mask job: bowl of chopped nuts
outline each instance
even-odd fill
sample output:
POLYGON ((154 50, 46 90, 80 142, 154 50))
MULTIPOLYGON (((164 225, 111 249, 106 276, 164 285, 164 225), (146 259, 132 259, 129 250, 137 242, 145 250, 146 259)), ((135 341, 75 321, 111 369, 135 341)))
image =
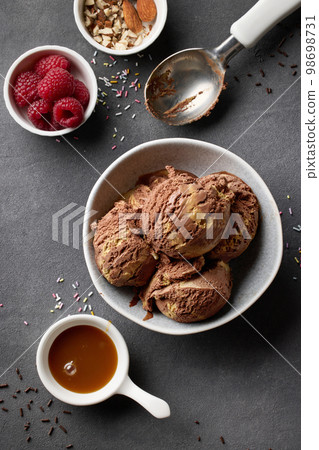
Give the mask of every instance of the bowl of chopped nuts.
POLYGON ((84 38, 92 45, 99 50, 108 54, 124 56, 141 52, 152 44, 160 34, 165 24, 167 16, 167 0, 74 0, 74 15, 77 26, 84 38))

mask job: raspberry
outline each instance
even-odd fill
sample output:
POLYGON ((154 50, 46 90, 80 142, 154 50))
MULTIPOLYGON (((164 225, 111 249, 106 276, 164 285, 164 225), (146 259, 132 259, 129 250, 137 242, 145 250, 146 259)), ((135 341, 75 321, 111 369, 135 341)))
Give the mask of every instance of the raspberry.
POLYGON ((73 94, 75 85, 74 77, 70 73, 63 69, 58 67, 50 70, 40 82, 38 85, 38 92, 41 98, 50 101, 54 101, 59 99, 63 97, 71 96, 73 94))
POLYGON ((83 108, 80 102, 74 98, 70 97, 66 97, 59 100, 55 103, 53 110, 53 117, 58 123, 64 127, 69 127, 74 128, 81 124, 83 117, 84 113, 83 108))
POLYGON ((56 68, 58 67, 66 70, 69 71, 71 66, 70 62, 63 56, 59 55, 51 55, 42 58, 37 62, 34 69, 36 73, 37 73, 43 78, 51 69, 56 68))
POLYGON ((37 74, 31 71, 27 71, 29 72, 24 72, 19 75, 16 80, 14 88, 14 96, 16 104, 20 107, 23 107, 28 105, 39 98, 37 87, 40 81, 41 81, 41 77, 37 74))
POLYGON ((29 107, 27 113, 30 120, 35 127, 39 129, 47 131, 51 129, 51 119, 53 106, 52 103, 47 101, 43 99, 41 99, 32 103, 29 107))
POLYGON ((90 97, 89 91, 83 82, 79 80, 75 80, 75 88, 73 96, 79 101, 84 108, 86 107, 89 101, 90 97))
POLYGON ((55 119, 53 115, 53 111, 51 114, 51 122, 50 120, 51 126, 50 131, 57 131, 63 129, 64 127, 59 124, 55 119))

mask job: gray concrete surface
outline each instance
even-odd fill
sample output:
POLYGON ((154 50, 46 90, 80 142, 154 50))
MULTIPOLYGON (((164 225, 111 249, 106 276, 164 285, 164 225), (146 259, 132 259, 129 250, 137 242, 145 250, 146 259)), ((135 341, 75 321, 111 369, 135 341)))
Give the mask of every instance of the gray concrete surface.
MULTIPOLYGON (((222 328, 194 336, 178 337, 160 335, 142 328, 117 314, 95 292, 90 301, 96 314, 111 319, 126 338, 131 356, 130 375, 142 387, 170 402, 172 415, 168 420, 156 420, 130 399, 115 397, 100 405, 84 408, 68 407, 55 399, 50 407, 46 406, 51 396, 40 383, 35 367, 36 341, 61 313, 49 314, 54 302, 50 293, 58 291, 63 297, 66 307, 72 304, 72 283, 78 279, 84 291, 91 283, 81 251, 52 240, 51 215, 72 202, 83 206, 98 175, 68 144, 28 133, 12 121, 2 100, 0 112, 1 146, 1 231, 0 364, 0 383, 9 383, 9 388, 0 389, 0 398, 9 412, 0 410, 0 445, 1 449, 58 449, 72 443, 75 449, 207 449, 294 450, 300 448, 300 376, 265 340, 266 338, 298 371, 300 367, 300 270, 293 257, 299 257, 300 234, 291 228, 300 223, 300 79, 281 97, 300 74, 300 13, 296 12, 273 30, 253 49, 241 52, 231 63, 227 76, 228 86, 213 114, 197 123, 179 128, 171 128, 153 119, 140 104, 135 103, 127 113, 115 118, 118 104, 127 105, 109 93, 110 119, 105 121, 107 110, 100 105, 88 122, 70 137, 71 142, 99 172, 132 147, 148 140, 167 137, 187 137, 205 140, 227 148, 264 112, 262 116, 230 149, 252 165, 267 183, 283 213, 284 243, 289 242, 289 249, 284 249, 283 261, 276 280, 262 297, 245 315, 262 335, 264 339, 240 317, 222 328), (48 417, 52 423, 56 414, 68 433, 64 434, 56 425, 51 437, 47 435, 50 425, 39 420, 48 417), (276 49, 283 36, 288 38, 282 47, 289 57, 279 54, 276 49), (22 391, 30 385, 38 388, 38 393, 22 391), (66 281, 57 286, 56 279, 62 272, 66 281), (293 78, 291 64, 298 64, 297 75, 293 78), (20 368, 24 380, 19 380, 15 372, 16 367, 20 368), (23 424, 30 420, 30 428, 26 433, 23 424), (22 389, 15 400, 12 396, 16 389, 22 389), (71 410, 72 415, 62 414, 63 409, 71 410), (23 418, 18 414, 21 406, 25 412, 23 418), (25 405, 32 398, 31 411, 25 405), (117 137, 113 139, 114 127, 118 129, 117 137), (272 94, 266 94, 266 87, 272 88, 272 94), (265 73, 264 79, 260 74, 261 67, 265 73), (126 140, 118 142, 123 134, 126 140)), ((142 86, 152 69, 166 56, 182 48, 216 45, 228 36, 230 25, 254 4, 254 0, 213 0, 209 1, 169 0, 168 20, 162 35, 142 58, 130 55, 128 63, 119 58, 115 68, 105 68, 103 62, 111 60, 100 52, 96 58, 97 65, 93 67, 97 76, 112 74, 127 67, 138 73, 142 86)), ((14 3, 4 0, 1 4, 1 47, 0 74, 4 76, 12 62, 25 51, 39 45, 56 44, 67 46, 79 52, 89 61, 95 51, 80 35, 73 20, 72 3, 58 0, 54 2, 29 0, 14 3)), ((77 313, 77 304, 67 312, 77 313)), ((142 100, 142 89, 135 97, 142 100)))

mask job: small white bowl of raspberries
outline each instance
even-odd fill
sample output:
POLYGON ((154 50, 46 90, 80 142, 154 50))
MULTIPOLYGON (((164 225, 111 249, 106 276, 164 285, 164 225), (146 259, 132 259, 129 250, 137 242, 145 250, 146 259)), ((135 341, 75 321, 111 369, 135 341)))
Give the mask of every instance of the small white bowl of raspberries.
POLYGON ((86 60, 76 52, 65 47, 51 46, 38 47, 28 51, 19 57, 12 65, 7 73, 4 85, 4 97, 7 108, 14 120, 27 130, 38 135, 51 136, 60 136, 73 131, 84 123, 91 115, 95 107, 97 96, 97 85, 96 78, 92 69, 86 60))

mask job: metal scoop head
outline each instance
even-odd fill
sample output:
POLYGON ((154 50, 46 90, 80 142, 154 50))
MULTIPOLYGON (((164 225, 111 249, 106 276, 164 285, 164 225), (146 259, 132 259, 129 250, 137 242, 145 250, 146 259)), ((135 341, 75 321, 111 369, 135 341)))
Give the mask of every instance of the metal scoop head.
POLYGON ((164 60, 151 74, 145 86, 145 101, 148 111, 155 117, 165 122, 170 125, 181 125, 195 121, 208 114, 213 109, 224 86, 224 82, 225 68, 220 60, 214 57, 213 53, 203 49, 189 49, 177 53, 164 60))

